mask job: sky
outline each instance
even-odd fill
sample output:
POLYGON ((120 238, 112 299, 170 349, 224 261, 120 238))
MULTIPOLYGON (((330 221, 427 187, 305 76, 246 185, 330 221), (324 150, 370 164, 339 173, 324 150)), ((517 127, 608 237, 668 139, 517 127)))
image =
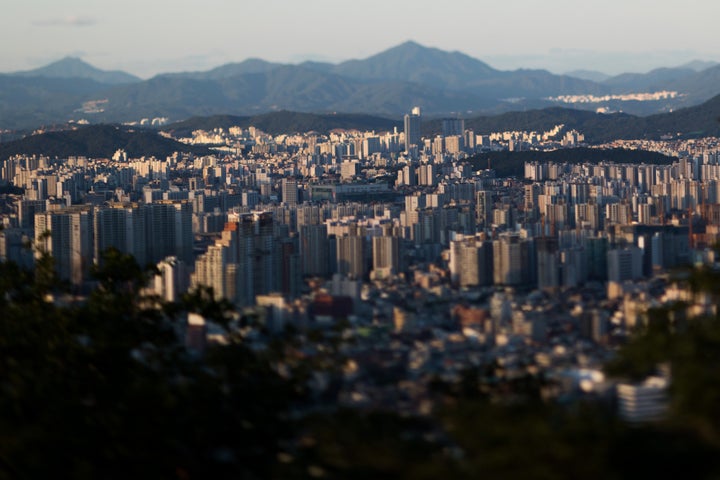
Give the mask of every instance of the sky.
POLYGON ((203 70, 253 57, 294 64, 308 59, 335 62, 356 58, 364 58, 408 40, 450 51, 461 51, 500 69, 543 68, 558 73, 585 68, 615 74, 628 71, 643 72, 661 66, 677 66, 692 60, 720 61, 720 36, 716 27, 720 14, 720 2, 713 0, 582 0, 391 0, 171 0, 4 0, 0 22, 0 73, 36 68, 67 56, 76 56, 104 70, 120 69, 145 78, 162 72, 203 70))

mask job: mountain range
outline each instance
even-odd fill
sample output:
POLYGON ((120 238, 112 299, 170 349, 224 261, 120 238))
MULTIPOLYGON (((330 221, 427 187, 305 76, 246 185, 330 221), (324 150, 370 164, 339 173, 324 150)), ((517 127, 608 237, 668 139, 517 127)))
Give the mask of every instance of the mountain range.
MULTIPOLYGON (((619 139, 659 139, 665 136, 691 138, 706 136, 720 137, 720 94, 704 103, 670 112, 641 117, 624 113, 602 114, 584 110, 557 107, 511 112, 494 115, 470 117, 465 119, 465 127, 483 135, 504 131, 530 131, 543 132, 551 130, 558 125, 563 125, 563 131, 576 130, 582 132, 589 143, 596 144, 619 139)), ((216 128, 243 127, 254 126, 265 132, 273 135, 314 131, 324 134, 336 128, 383 132, 403 128, 402 122, 384 117, 358 114, 316 114, 281 111, 252 116, 219 115, 194 118, 164 126, 162 130, 174 137, 188 136, 195 130, 211 131, 216 128)), ((442 133, 442 119, 428 119, 422 122, 422 135, 430 137, 442 133)))
MULTIPOLYGON (((665 136, 684 138, 710 136, 720 137, 720 94, 702 104, 677 110, 673 112, 662 113, 645 116, 637 116, 624 113, 602 114, 584 110, 557 107, 516 112, 509 112, 497 115, 467 118, 464 125, 478 134, 485 134, 501 131, 548 131, 557 125, 564 125, 565 130, 576 130, 583 133, 589 143, 603 143, 618 139, 660 139, 665 136)), ((441 132, 441 122, 437 120, 424 123, 425 134, 433 134, 441 132)))
MULTIPOLYGON (((619 113, 610 115, 564 108, 550 108, 466 119, 466 126, 481 134, 510 130, 547 131, 561 123, 565 130, 575 129, 583 132, 590 143, 599 143, 617 139, 657 139, 665 135, 689 137, 710 136, 720 137, 720 94, 706 103, 672 112, 642 117, 619 113)), ((40 154, 63 158, 78 155, 99 158, 109 158, 118 149, 123 149, 132 157, 152 155, 161 158, 178 151, 203 155, 211 152, 208 148, 178 142, 151 129, 114 125, 91 125, 27 136, 17 140, 0 143, 0 161, 17 154, 40 154)), ((316 131, 324 134, 335 128, 386 131, 402 127, 401 122, 383 117, 357 114, 315 114, 281 111, 246 117, 223 115, 204 117, 195 117, 163 127, 163 131, 176 138, 189 135, 192 131, 237 126, 245 127, 254 126, 270 134, 316 131)), ((504 152, 477 156, 485 163, 489 157, 506 175, 516 175, 524 160, 540 153, 527 151, 514 156, 504 152)), ((646 152, 615 152, 610 157, 617 160, 662 161, 660 157, 648 157, 646 152)), ((423 123, 423 134, 431 137, 442 130, 441 120, 430 120, 423 123)), ((610 155, 604 150, 589 149, 578 151, 581 156, 603 159, 610 155)), ((561 149, 553 158, 562 158, 573 155, 561 149)))
POLYGON ((501 71, 461 52, 449 52, 407 42, 365 59, 337 63, 307 62, 296 65, 275 63, 254 59, 223 65, 208 71, 170 73, 143 80, 123 72, 100 70, 76 58, 66 58, 40 69, 0 75, 0 129, 24 129, 82 119, 95 123, 137 121, 143 118, 167 118, 177 121, 200 115, 254 115, 275 111, 368 113, 398 118, 413 106, 420 105, 427 115, 459 114, 465 116, 561 106, 591 110, 599 109, 646 115, 698 104, 720 93, 720 66, 696 61, 680 67, 659 69, 643 74, 626 74, 610 77, 594 72, 578 72, 573 75, 557 75, 544 70, 501 71), (674 91, 676 95, 649 101, 627 100, 619 95, 663 91, 674 91))

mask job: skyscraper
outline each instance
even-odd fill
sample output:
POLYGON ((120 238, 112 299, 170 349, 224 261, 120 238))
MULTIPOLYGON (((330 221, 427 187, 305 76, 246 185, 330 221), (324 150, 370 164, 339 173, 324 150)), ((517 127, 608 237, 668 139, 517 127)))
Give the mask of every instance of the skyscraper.
POLYGON ((421 113, 419 107, 414 107, 410 114, 406 114, 404 117, 405 149, 406 151, 410 151, 410 147, 413 145, 419 145, 421 137, 421 133, 420 129, 421 125, 421 113))
POLYGON ((282 181, 282 200, 285 204, 290 205, 298 205, 298 184, 296 180, 292 179, 284 178, 282 181))
POLYGON ((260 213, 255 213, 253 217, 255 230, 254 235, 254 251, 253 266, 255 294, 265 294, 280 290, 280 257, 276 247, 278 247, 275 236, 275 220, 272 212, 262 212, 260 213))
POLYGON ((492 192, 485 190, 476 191, 476 224, 479 229, 486 229, 491 225, 493 212, 492 192))

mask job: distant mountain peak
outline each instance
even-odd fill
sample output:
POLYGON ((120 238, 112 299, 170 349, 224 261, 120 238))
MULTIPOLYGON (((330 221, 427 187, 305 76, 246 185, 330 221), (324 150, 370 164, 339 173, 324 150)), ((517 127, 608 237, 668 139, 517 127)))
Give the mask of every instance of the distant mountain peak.
POLYGON ((68 55, 48 65, 59 64, 72 64, 83 65, 94 69, 95 67, 84 61, 81 57, 77 56, 68 55))
POLYGON ((418 54, 426 53, 440 55, 460 56, 482 63, 485 63, 458 50, 445 50, 435 47, 424 45, 414 40, 408 40, 388 49, 375 55, 375 56, 384 54, 390 52, 398 52, 418 54))
POLYGON ((424 84, 437 88, 461 89, 466 78, 483 78, 496 75, 500 73, 483 62, 460 52, 448 52, 437 48, 424 46, 412 40, 409 40, 362 60, 352 60, 338 64, 334 70, 338 74, 360 79, 404 81, 419 84, 424 84))
POLYGON ((43 72, 48 76, 53 76, 50 74, 57 74, 57 76, 65 76, 66 73, 75 72, 101 72, 101 71, 79 57, 73 56, 66 56, 37 69, 24 73, 43 72))
POLYGON ((453 55, 460 52, 455 51, 451 52, 442 50, 438 48, 423 45, 413 40, 408 40, 395 46, 373 55, 375 57, 387 54, 399 54, 397 53, 418 55, 427 54, 438 54, 453 55))
POLYGON ((65 57, 39 68, 33 70, 20 72, 16 73, 15 75, 30 77, 61 78, 80 78, 93 80, 97 82, 111 85, 133 83, 140 81, 139 78, 121 71, 105 71, 97 68, 76 56, 65 56, 65 57))
POLYGON ((391 49, 395 48, 396 49, 400 48, 405 49, 429 49, 430 47, 425 46, 414 40, 410 39, 409 39, 392 48, 391 49))

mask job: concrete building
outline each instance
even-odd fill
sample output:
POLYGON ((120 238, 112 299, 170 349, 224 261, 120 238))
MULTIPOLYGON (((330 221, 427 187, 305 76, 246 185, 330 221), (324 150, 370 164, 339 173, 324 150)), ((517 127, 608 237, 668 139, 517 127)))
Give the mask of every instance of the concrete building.
POLYGON ((421 113, 419 107, 414 107, 410 114, 406 114, 404 117, 405 150, 410 151, 411 146, 417 146, 420 144, 421 134, 421 113))
POLYGON ((400 238, 393 236, 385 236, 376 236, 372 238, 373 271, 376 278, 385 277, 398 274, 400 270, 400 238))
POLYGON ((56 271, 60 279, 68 281, 75 286, 79 286, 89 279, 93 255, 93 216, 89 207, 74 207, 74 208, 40 213, 35 215, 34 223, 36 248, 51 255, 54 259, 56 271))
POLYGON ((361 279, 366 275, 365 256, 365 242, 363 237, 354 235, 337 237, 337 270, 340 274, 349 276, 356 279, 361 279))
POLYGON ((494 266, 493 271, 494 283, 498 285, 518 286, 531 284, 535 282, 535 268, 531 251, 531 242, 514 233, 504 233, 499 235, 498 239, 493 241, 493 254, 494 266))
POLYGON ((283 203, 293 206, 298 204, 298 182, 293 179, 288 179, 286 178, 282 180, 282 199, 283 203))
POLYGON ((630 247, 613 249, 608 251, 607 255, 608 281, 620 283, 629 280, 633 280, 641 278, 643 273, 642 269, 643 253, 639 247, 631 246, 630 247))
POLYGON ((619 384, 617 387, 617 394, 619 405, 619 411, 620 417, 629 422, 633 423, 648 422, 660 420, 665 414, 668 408, 668 382, 667 378, 661 377, 650 377, 643 382, 638 384, 619 384))
POLYGON ((329 241, 327 231, 327 226, 324 224, 308 224, 300 226, 300 246, 301 270, 303 275, 326 277, 330 274, 329 249, 329 241))
POLYGON ((453 283, 461 287, 485 286, 493 284, 493 246, 492 242, 481 240, 475 237, 470 237, 457 240, 450 242, 450 269, 451 279, 453 283))

